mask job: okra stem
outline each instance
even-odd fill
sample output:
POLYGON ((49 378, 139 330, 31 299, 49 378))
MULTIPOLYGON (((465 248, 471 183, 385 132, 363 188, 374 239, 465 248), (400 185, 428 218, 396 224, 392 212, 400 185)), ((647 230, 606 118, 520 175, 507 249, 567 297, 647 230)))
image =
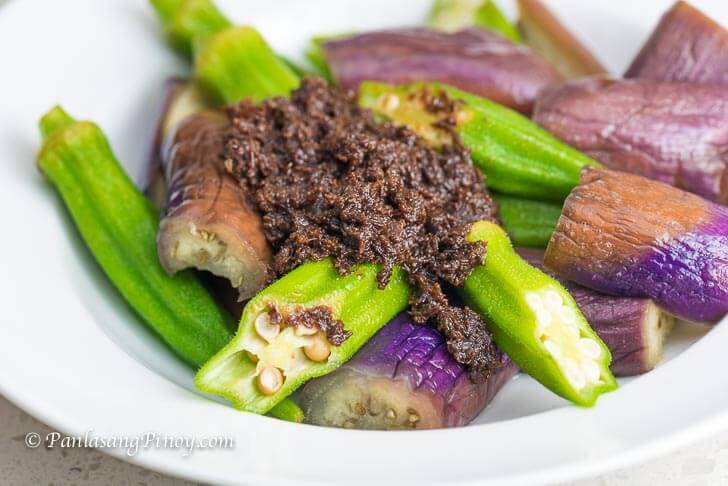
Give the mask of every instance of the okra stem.
POLYGON ((616 389, 617 384, 609 368, 611 357, 609 350, 588 324, 571 295, 554 279, 530 265, 516 253, 503 229, 489 221, 474 224, 468 236, 468 241, 483 241, 487 243, 486 256, 482 265, 475 268, 460 291, 470 306, 486 318, 491 332, 498 346, 523 370, 555 393, 579 405, 592 406, 600 394, 616 389))
POLYGON ((201 39, 230 27, 232 24, 217 8, 212 0, 149 0, 160 18, 166 35, 173 46, 186 57, 191 57, 193 53, 193 46, 201 39))
POLYGON ((437 0, 434 4, 427 23, 433 28, 450 32, 473 26, 491 30, 515 42, 521 42, 521 36, 518 30, 508 19, 493 0, 437 0))
POLYGON ((451 124, 464 145, 470 148, 474 164, 487 176, 488 186, 504 194, 547 201, 561 202, 578 183, 581 169, 586 166, 601 166, 598 162, 563 143, 522 115, 504 106, 446 85, 435 83, 419 83, 397 86, 371 82, 365 82, 359 88, 359 103, 395 123, 407 126, 434 145, 452 142, 450 133, 435 124, 442 123, 451 124), (443 96, 458 103, 453 112, 439 113, 427 104, 429 100, 443 96))
POLYGON ((57 106, 42 118, 40 125, 44 143, 38 158, 39 167, 60 193, 89 249, 114 285, 149 326, 183 359, 196 367, 201 365, 230 340, 231 334, 228 328, 227 319, 211 297, 191 273, 183 272, 174 277, 169 277, 160 266, 156 253, 157 212, 148 201, 134 186, 117 162, 104 135, 96 125, 88 122, 77 122, 57 106))

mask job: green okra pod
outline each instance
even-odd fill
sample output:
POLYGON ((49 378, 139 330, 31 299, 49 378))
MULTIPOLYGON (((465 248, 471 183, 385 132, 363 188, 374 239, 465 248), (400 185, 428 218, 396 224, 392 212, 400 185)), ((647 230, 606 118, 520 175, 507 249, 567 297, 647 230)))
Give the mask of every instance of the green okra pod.
POLYGON ((561 213, 561 205, 556 203, 530 200, 518 197, 504 195, 497 193, 490 194, 498 205, 500 219, 513 244, 517 246, 535 248, 546 248, 549 240, 554 231, 561 213))
POLYGON ((192 57, 194 43, 200 39, 221 31, 232 26, 231 22, 223 15, 211 0, 149 0, 160 18, 165 34, 172 45, 182 54, 188 58, 192 57))
POLYGON ((298 86, 299 78, 287 64, 278 57, 259 33, 251 27, 231 27, 208 37, 200 48, 195 58, 194 71, 198 82, 216 102, 236 102, 248 97, 258 102, 270 96, 285 96, 298 86))
MULTIPOLYGON (((170 277, 162 268, 157 257, 156 238, 159 222, 158 211, 133 184, 114 156, 103 132, 93 123, 76 121, 57 106, 41 118, 40 127, 44 143, 38 157, 39 168, 58 190, 86 244, 108 277, 129 304, 178 356, 198 369, 233 337, 228 325, 228 319, 191 271, 184 271, 170 277)), ((284 403, 270 411, 275 416, 286 420, 300 422, 303 418, 301 410, 294 403, 284 403)))
POLYGON ((239 329, 234 339, 198 372, 195 382, 199 390, 224 396, 237 408, 254 413, 265 413, 309 379, 327 374, 351 358, 358 349, 394 316, 406 307, 409 295, 409 288, 403 271, 396 267, 386 287, 380 290, 377 283, 378 266, 371 264, 358 265, 347 275, 340 275, 329 258, 321 261, 303 264, 269 286, 249 301, 244 310, 239 329), (336 321, 349 336, 337 344, 328 331, 320 330, 336 321))
POLYGON ((80 233, 96 260, 126 300, 151 328, 182 358, 194 367, 199 367, 228 342, 231 336, 226 317, 192 273, 182 272, 172 278, 163 270, 157 257, 156 238, 159 220, 157 211, 132 183, 115 158, 105 136, 97 126, 89 122, 76 122, 59 107, 55 107, 39 121, 44 143, 38 157, 39 168, 57 189, 71 214, 80 233))
POLYGON ((521 42, 521 36, 515 25, 509 21, 493 0, 436 0, 428 18, 428 25, 433 28, 449 32, 455 31, 469 27, 477 27, 493 31, 515 42, 521 42))
POLYGON ((539 200, 562 202, 579 181, 581 169, 586 166, 601 167, 599 163, 557 139, 522 115, 504 106, 446 85, 435 83, 420 83, 394 86, 381 83, 367 82, 361 84, 359 91, 359 104, 396 123, 407 126, 435 146, 452 143, 451 128, 465 145, 470 148, 474 164, 486 175, 489 187, 504 194, 539 200), (442 97, 455 101, 452 111, 435 109, 432 104, 433 100, 440 102, 442 97))
POLYGON ((579 405, 592 406, 600 394, 616 389, 617 383, 609 368, 611 357, 610 351, 588 324, 571 295, 556 280, 530 265, 515 252, 504 230, 495 224, 488 222, 479 222, 473 225, 467 237, 469 241, 483 241, 488 243, 484 263, 475 268, 462 287, 461 294, 469 305, 484 316, 498 346, 524 371, 555 393, 579 405))

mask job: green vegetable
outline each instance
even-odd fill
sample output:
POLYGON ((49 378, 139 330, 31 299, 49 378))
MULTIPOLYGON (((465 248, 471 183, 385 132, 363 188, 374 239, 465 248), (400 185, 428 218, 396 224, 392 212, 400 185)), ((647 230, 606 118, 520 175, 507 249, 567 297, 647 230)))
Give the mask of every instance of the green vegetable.
POLYGON ((601 166, 598 162, 565 144, 520 114, 499 104, 443 84, 433 83, 419 83, 396 86, 366 81, 359 87, 359 103, 393 122, 407 126, 435 146, 453 142, 450 133, 432 125, 446 118, 455 120, 455 131, 465 146, 470 147, 474 164, 487 175, 488 186, 506 195, 515 195, 532 199, 562 202, 574 186, 578 185, 581 169, 586 166, 601 166), (454 113, 444 115, 428 109, 426 102, 428 97, 442 94, 459 102, 454 113))
MULTIPOLYGON (((192 273, 188 271, 169 276, 162 268, 157 257, 156 238, 159 221, 158 212, 133 184, 116 160, 102 131, 93 123, 74 120, 59 107, 55 107, 40 120, 40 128, 44 143, 38 157, 39 168, 58 190, 83 238, 96 260, 125 299, 151 328, 185 361, 197 369, 232 339, 226 316, 192 273)), ((271 413, 285 420, 302 421, 302 411, 294 404, 283 404, 271 413)))
POLYGON ((330 36, 318 36, 311 39, 310 46, 306 51, 306 56, 309 62, 313 67, 317 75, 325 79, 330 83, 332 82, 332 75, 322 47, 322 43, 330 39, 330 36))
POLYGON ((502 224, 514 245, 524 247, 545 248, 555 228, 561 213, 561 205, 549 202, 536 201, 494 193, 491 194, 499 207, 499 214, 502 224))
POLYGON ((609 368, 611 357, 609 350, 589 325, 569 293, 554 279, 531 266, 514 251, 505 232, 495 224, 487 222, 474 223, 467 240, 488 242, 484 263, 475 268, 462 287, 461 292, 467 303, 486 318, 497 345, 523 370, 555 393, 579 405, 592 406, 600 394, 616 389, 617 384, 609 368))
POLYGON ((197 39, 203 38, 232 26, 231 22, 220 12, 212 1, 208 0, 149 0, 160 18, 166 35, 170 43, 186 57, 192 57, 193 46, 197 39))
POLYGON ((195 74, 202 87, 218 102, 234 102, 249 97, 256 101, 260 101, 268 97, 286 95, 298 86, 299 79, 289 66, 278 57, 258 32, 250 27, 231 27, 208 37, 199 49, 195 61, 195 74))
POLYGON ((135 187, 116 160, 102 131, 91 122, 76 122, 59 107, 55 107, 40 120, 40 127, 44 142, 38 158, 39 167, 60 193, 88 247, 109 278, 128 302, 151 328, 182 358, 193 366, 199 367, 232 338, 227 325, 227 319, 211 297, 190 272, 182 272, 171 278, 161 267, 157 256, 156 237, 158 226, 158 212, 135 187))
POLYGON ((195 382, 199 390, 224 396, 237 408, 256 413, 265 413, 309 379, 327 374, 345 362, 387 322, 406 307, 410 290, 402 270, 396 267, 386 288, 378 289, 376 276, 380 267, 371 264, 359 265, 348 275, 340 275, 329 258, 321 261, 303 264, 256 295, 245 307, 238 332, 234 339, 198 372, 195 382), (310 328, 288 325, 291 316, 307 310, 324 308, 333 318, 342 322, 345 330, 351 332, 350 336, 338 346, 329 344, 322 333, 310 334, 310 328), (277 315, 282 316, 282 324, 278 324, 277 315))
POLYGON ((521 42, 522 38, 518 30, 500 10, 494 0, 436 0, 427 23, 433 28, 450 32, 473 26, 491 30, 515 42, 521 42))
MULTIPOLYGON (((250 28, 234 28, 210 0, 150 0, 158 13, 172 44, 177 46, 184 55, 191 57, 193 50, 204 52, 206 57, 199 68, 203 82, 218 102, 231 103, 246 97, 260 99, 270 96, 286 94, 299 83, 292 64, 283 58, 277 58, 259 34, 250 28), (253 63, 253 77, 247 70, 252 66, 246 62, 253 63), (221 59, 215 56, 221 53, 228 57, 221 59), (259 63, 262 68, 258 73, 255 63, 259 63), (209 42, 212 34, 219 34, 214 36, 213 42, 209 42), (266 79, 265 75, 270 75, 272 79, 266 79)), ((286 398, 270 411, 272 416, 288 421, 299 422, 303 421, 303 411, 292 401, 286 398)))
POLYGON ((316 74, 331 83, 333 82, 333 77, 322 46, 327 41, 345 38, 354 34, 352 33, 339 33, 337 34, 323 35, 313 37, 310 42, 310 45, 306 52, 306 56, 313 67, 316 74))

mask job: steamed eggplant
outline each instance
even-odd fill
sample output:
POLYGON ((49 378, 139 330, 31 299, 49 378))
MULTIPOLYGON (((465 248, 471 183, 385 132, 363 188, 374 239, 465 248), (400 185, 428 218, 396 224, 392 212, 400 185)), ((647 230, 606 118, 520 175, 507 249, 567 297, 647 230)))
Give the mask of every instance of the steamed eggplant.
POLYGON ((565 202, 560 220, 546 250, 544 264, 560 276, 596 290, 617 296, 651 298, 663 309, 677 317, 696 322, 716 323, 728 312, 728 207, 719 205, 662 183, 631 174, 603 169, 588 168, 583 171, 580 185, 575 188, 565 202))
POLYGON ((411 28, 366 33, 328 41, 321 44, 334 79, 344 87, 356 89, 362 81, 378 81, 396 84, 418 81, 439 81, 490 99, 525 113, 530 113, 537 94, 546 86, 561 79, 558 75, 527 47, 513 42, 495 33, 483 29, 471 28, 452 33, 446 33, 423 28, 411 28))
POLYGON ((304 410, 307 422, 311 424, 364 429, 424 429, 459 426, 469 423, 484 409, 506 382, 517 373, 517 366, 503 354, 503 364, 483 383, 472 383, 464 366, 456 362, 449 352, 443 336, 436 330, 428 326, 415 324, 408 313, 402 313, 384 327, 348 362, 331 374, 311 381, 302 390, 299 401, 304 410))
POLYGON ((637 78, 667 81, 688 81, 702 83, 728 83, 728 31, 715 21, 684 1, 678 1, 663 17, 625 74, 626 78, 637 78))
POLYGON ((160 106, 155 129, 146 165, 141 180, 141 187, 143 192, 157 208, 162 208, 166 202, 167 194, 167 186, 162 172, 161 159, 161 148, 165 137, 176 124, 189 115, 205 109, 206 105, 202 94, 194 84, 182 78, 170 78, 163 85, 162 102, 160 106))
POLYGON ((610 80, 602 78, 590 78, 570 82, 544 93, 538 100, 534 114, 534 120, 559 138, 612 168, 637 174, 664 182, 724 204, 728 203, 728 85, 702 85, 644 80, 610 80))
MULTIPOLYGON (((674 326, 675 318, 658 308, 652 300, 644 298, 610 296, 587 288, 575 283, 559 279, 573 297, 589 323, 608 347, 612 355, 612 361, 610 368, 616 376, 630 376, 642 374, 653 369, 662 357, 665 339, 674 326)), ((543 261, 544 252, 539 249, 518 248, 518 253, 532 265, 544 270, 543 261)))
POLYGON ((238 291, 241 299, 247 299, 264 286, 271 277, 270 266, 272 255, 263 231, 261 218, 249 204, 246 192, 226 171, 219 157, 222 150, 227 119, 220 113, 202 112, 186 117, 168 137, 162 150, 162 162, 168 187, 167 203, 158 236, 158 253, 163 267, 170 273, 191 267, 208 271, 229 280, 238 291))

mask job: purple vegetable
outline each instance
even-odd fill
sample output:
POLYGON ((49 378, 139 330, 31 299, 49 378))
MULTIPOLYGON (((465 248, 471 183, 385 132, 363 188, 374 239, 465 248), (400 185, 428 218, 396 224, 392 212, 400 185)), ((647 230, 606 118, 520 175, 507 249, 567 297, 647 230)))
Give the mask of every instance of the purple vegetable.
POLYGON ((299 398, 308 423, 319 425, 366 429, 428 429, 466 425, 481 412, 506 382, 517 373, 517 366, 503 354, 503 365, 484 383, 476 384, 471 381, 465 368, 453 359, 441 334, 431 327, 415 324, 407 313, 402 313, 384 327, 348 362, 331 374, 311 381, 304 387, 299 398))
POLYGON ((723 204, 728 203, 728 85, 698 85, 690 83, 672 83, 643 80, 611 80, 600 78, 588 78, 567 83, 543 94, 535 106, 534 120, 559 138, 612 168, 641 175, 673 185, 723 204))
MULTIPOLYGON (((674 325, 674 317, 659 309, 652 300, 645 298, 623 297, 610 296, 587 288, 575 283, 559 279, 573 297, 589 323, 608 347, 612 355, 612 361, 610 368, 616 376, 630 376, 642 374, 653 369, 662 357, 665 339, 674 325)), ((539 249, 518 248, 518 253, 531 264, 543 270, 543 251, 539 249)))
POLYGON ((202 95, 193 83, 180 78, 170 78, 165 82, 155 130, 149 153, 147 162, 142 175, 140 186, 145 194, 156 207, 160 208, 164 206, 167 196, 167 189, 160 161, 162 142, 169 131, 178 123, 187 116, 193 113, 204 110, 206 106, 202 95))
POLYGON ((658 25, 625 74, 626 78, 637 78, 667 81, 689 81, 701 83, 728 83, 728 31, 716 22, 692 6, 679 0, 668 12, 664 14, 658 25))
POLYGON ((495 33, 482 29, 472 28, 453 33, 447 33, 421 28, 412 28, 365 33, 323 43, 324 52, 334 78, 345 87, 355 89, 362 81, 369 80, 398 84, 419 81, 436 81, 446 83, 472 93, 480 95, 525 113, 530 113, 536 96, 544 87, 560 80, 559 76, 543 61, 524 45, 516 44, 495 33))
POLYGON ((601 169, 586 168, 582 173, 581 182, 566 199, 559 222, 546 250, 544 265, 561 276, 593 289, 613 295, 651 298, 662 308, 680 318, 698 322, 715 323, 728 312, 728 208, 656 181, 625 173, 601 169))
POLYGON ((162 164, 168 186, 167 202, 157 239, 160 263, 170 274, 186 268, 197 268, 225 278, 237 289, 241 300, 249 298, 262 288, 271 277, 270 268, 272 253, 264 234, 261 218, 248 202, 248 195, 235 179, 227 173, 219 156, 224 144, 224 133, 228 122, 224 115, 212 112, 201 112, 186 117, 166 138, 162 155, 162 164))

